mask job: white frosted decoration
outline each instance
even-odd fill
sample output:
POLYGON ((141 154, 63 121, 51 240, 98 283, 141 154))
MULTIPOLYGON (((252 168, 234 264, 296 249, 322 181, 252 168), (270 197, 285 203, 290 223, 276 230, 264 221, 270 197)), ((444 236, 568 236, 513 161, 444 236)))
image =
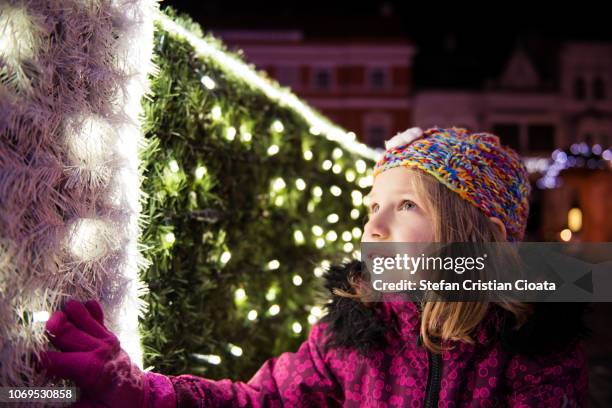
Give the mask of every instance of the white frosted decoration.
POLYGON ((25 8, 17 7, 7 4, 0 4, 0 56, 11 64, 13 64, 24 58, 31 58, 34 54, 34 41, 35 35, 31 21, 26 12, 25 8))
POLYGON ((65 131, 66 140, 70 159, 73 165, 86 170, 95 171, 109 160, 112 153, 111 147, 117 142, 117 130, 106 121, 93 115, 87 116, 79 116, 68 119, 65 131))
POLYGON ((105 220, 89 218, 82 218, 76 220, 70 225, 67 243, 70 252, 78 261, 90 261, 98 259, 107 254, 113 247, 113 234, 112 229, 105 220))
POLYGON ((423 134, 423 130, 418 127, 413 127, 403 132, 399 133, 387 141, 385 141, 385 149, 388 150, 400 146, 409 144, 415 140, 421 138, 423 134))

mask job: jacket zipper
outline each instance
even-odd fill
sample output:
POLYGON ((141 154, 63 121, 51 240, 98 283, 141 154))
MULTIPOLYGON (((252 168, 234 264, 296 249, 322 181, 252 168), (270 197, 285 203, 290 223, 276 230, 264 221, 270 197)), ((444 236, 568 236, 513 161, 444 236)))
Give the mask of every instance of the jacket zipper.
MULTIPOLYGON (((432 351, 427 350, 428 360, 429 364, 428 381, 427 379, 426 393, 423 405, 424 408, 437 408, 438 404, 440 388, 441 365, 442 363, 440 354, 430 352, 432 351)), ((422 345, 422 339, 420 335, 417 342, 418 346, 422 345)))

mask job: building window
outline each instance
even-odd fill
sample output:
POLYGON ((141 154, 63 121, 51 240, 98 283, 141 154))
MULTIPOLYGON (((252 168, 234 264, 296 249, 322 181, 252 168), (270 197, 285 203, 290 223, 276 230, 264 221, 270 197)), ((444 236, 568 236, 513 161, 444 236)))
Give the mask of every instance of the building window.
POLYGON ((387 130, 385 126, 379 125, 373 125, 367 128, 367 142, 371 147, 376 148, 384 148, 384 143, 387 136, 387 130))
POLYGON ((387 71, 382 68, 374 68, 369 71, 369 84, 372 89, 376 89, 378 90, 386 88, 388 84, 388 78, 387 71))
POLYGON ((596 77, 593 83, 593 91, 594 99, 598 100, 602 100, 606 98, 605 85, 604 80, 600 77, 596 77))
POLYGON ((555 147, 555 129, 553 125, 543 124, 536 125, 528 125, 528 150, 535 152, 551 152, 555 147))
POLYGON ((314 84, 317 89, 330 89, 332 84, 332 72, 330 68, 316 68, 314 72, 314 84))
POLYGON ((510 147, 518 151, 521 151, 520 140, 520 130, 518 124, 495 124, 492 128, 495 135, 499 136, 501 143, 510 147))
POLYGON ((583 78, 580 77, 575 79, 573 93, 574 91, 574 99, 580 100, 584 100, 586 97, 586 86, 585 82, 583 78))

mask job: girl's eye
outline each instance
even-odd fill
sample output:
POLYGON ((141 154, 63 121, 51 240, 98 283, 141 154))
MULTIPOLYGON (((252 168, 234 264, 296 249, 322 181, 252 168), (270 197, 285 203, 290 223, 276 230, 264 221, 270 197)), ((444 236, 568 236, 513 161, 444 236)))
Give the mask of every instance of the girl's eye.
POLYGON ((373 213, 377 211, 378 209, 378 204, 375 203, 370 206, 370 213, 373 213))
POLYGON ((400 205, 400 209, 404 210, 405 209, 411 209, 417 206, 416 205, 414 202, 413 202, 409 200, 403 200, 401 204, 400 205))

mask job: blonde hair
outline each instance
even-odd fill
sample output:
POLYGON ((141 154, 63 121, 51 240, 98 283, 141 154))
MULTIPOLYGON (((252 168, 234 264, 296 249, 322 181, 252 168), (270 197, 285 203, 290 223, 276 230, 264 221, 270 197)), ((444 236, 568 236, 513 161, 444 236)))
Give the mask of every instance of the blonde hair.
MULTIPOLYGON (((505 241, 501 232, 482 211, 439 182, 432 176, 416 169, 407 168, 415 176, 410 178, 412 188, 416 193, 433 223, 434 235, 433 242, 501 242, 505 241)), ((421 302, 421 321, 420 332, 425 348, 438 353, 447 348, 431 338, 437 338, 442 341, 453 340, 473 343, 471 333, 486 316, 490 303, 486 301, 473 302, 425 301, 421 302)), ((340 296, 358 299, 368 306, 372 306, 371 287, 354 276, 349 276, 351 292, 336 288, 332 291, 340 296)), ((514 301, 495 302, 502 308, 514 315, 517 327, 521 326, 527 319, 532 310, 530 305, 514 301)))

